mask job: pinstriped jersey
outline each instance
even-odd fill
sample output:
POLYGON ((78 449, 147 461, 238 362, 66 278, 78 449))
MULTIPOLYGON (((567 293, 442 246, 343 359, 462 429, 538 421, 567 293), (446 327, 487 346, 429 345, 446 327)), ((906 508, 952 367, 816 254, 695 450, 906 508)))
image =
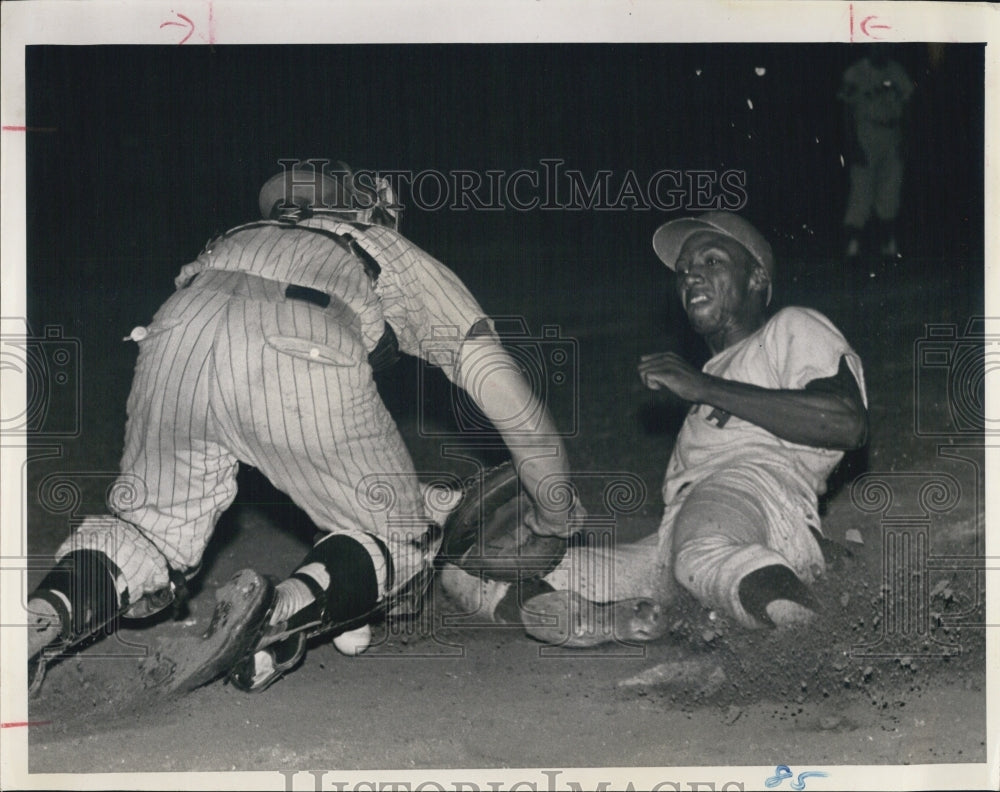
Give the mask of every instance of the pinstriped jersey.
POLYGON ((362 226, 327 217, 315 216, 292 226, 264 223, 236 229, 209 244, 196 260, 184 266, 174 282, 179 288, 191 281, 192 277, 206 270, 242 271, 282 283, 311 288, 334 296, 359 318, 362 341, 369 352, 376 347, 388 322, 396 333, 401 350, 440 367, 453 382, 460 347, 471 327, 488 316, 454 272, 394 230, 379 226, 362 226), (347 244, 350 239, 377 262, 381 272, 373 279, 347 244), (343 244, 309 228, 330 232, 344 240, 343 244))
MULTIPOLYGON (((238 463, 253 465, 303 509, 321 531, 349 534, 367 548, 369 535, 381 538, 391 556, 395 587, 403 584, 431 563, 432 549, 411 537, 422 537, 428 523, 414 465, 391 415, 379 397, 369 361, 359 348, 375 349, 389 322, 402 350, 439 366, 455 382, 460 350, 471 329, 487 317, 469 291, 449 269, 392 230, 312 217, 303 227, 261 222, 237 228, 210 244, 175 280, 177 287, 137 342, 140 350, 129 399, 121 482, 135 482, 142 491, 127 501, 113 498, 109 505, 116 518, 91 517, 57 550, 57 559, 82 545, 98 549, 112 559, 133 602, 168 585, 169 567, 188 573, 196 569, 219 516, 235 499, 238 463), (326 308, 311 295, 287 289, 292 285, 324 293, 331 299, 326 308)), ((371 556, 382 586, 389 586, 388 569, 378 549, 371 556)))

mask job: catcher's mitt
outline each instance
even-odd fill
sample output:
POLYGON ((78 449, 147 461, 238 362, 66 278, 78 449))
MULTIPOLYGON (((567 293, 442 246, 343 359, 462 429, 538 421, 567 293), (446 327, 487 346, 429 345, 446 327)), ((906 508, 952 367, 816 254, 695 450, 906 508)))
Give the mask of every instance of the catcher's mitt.
POLYGON ((496 467, 472 476, 464 483, 462 499, 446 521, 443 542, 437 561, 452 564, 471 574, 493 580, 513 582, 540 578, 555 568, 565 553, 567 542, 563 538, 536 535, 525 523, 525 517, 532 509, 531 501, 523 490, 513 463, 508 461, 496 467))

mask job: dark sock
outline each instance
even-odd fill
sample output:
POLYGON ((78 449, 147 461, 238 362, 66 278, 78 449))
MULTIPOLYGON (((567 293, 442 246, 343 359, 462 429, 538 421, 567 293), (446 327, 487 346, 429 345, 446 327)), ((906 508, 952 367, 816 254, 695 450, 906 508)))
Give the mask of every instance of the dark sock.
POLYGON ((765 625, 775 626, 766 612, 767 605, 774 600, 783 599, 792 601, 812 610, 818 610, 816 601, 804 583, 786 566, 778 564, 760 568, 744 577, 740 582, 738 591, 741 604, 750 615, 765 625))

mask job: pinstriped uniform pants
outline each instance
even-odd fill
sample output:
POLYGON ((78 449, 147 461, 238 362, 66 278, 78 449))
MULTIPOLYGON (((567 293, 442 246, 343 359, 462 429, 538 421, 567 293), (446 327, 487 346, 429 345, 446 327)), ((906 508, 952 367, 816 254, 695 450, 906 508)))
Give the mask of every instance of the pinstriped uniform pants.
MULTIPOLYGON (((416 541, 428 527, 413 464, 397 428, 376 391, 356 315, 335 298, 325 310, 304 301, 285 299, 284 284, 239 272, 202 272, 190 287, 179 290, 160 308, 142 341, 130 398, 121 476, 140 483, 134 502, 109 504, 126 525, 117 524, 113 552, 133 600, 163 586, 165 571, 151 558, 150 543, 172 567, 185 571, 197 566, 220 514, 235 500, 238 462, 255 466, 280 490, 287 494, 323 531, 353 534, 365 544, 363 533, 376 534, 390 548, 396 589, 429 563, 428 550, 416 541)), ((103 518, 97 518, 88 530, 100 533, 103 518)), ((386 578, 385 568, 376 570, 381 581, 386 578)))

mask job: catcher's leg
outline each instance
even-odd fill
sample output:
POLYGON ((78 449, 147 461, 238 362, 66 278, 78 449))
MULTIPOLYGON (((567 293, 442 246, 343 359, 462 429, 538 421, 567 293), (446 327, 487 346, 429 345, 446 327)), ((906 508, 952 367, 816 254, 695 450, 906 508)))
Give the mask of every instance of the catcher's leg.
POLYGON ((29 678, 32 692, 38 691, 42 681, 48 661, 60 658, 83 641, 95 636, 122 612, 125 593, 118 586, 119 573, 109 554, 93 549, 78 549, 64 555, 49 572, 30 596, 28 602, 29 621, 28 642, 29 678))
MULTIPOLYGON (((130 618, 144 618, 169 605, 184 588, 184 579, 197 573, 206 545, 220 514, 230 505, 236 493, 237 458, 221 436, 211 400, 215 381, 207 361, 212 359, 217 330, 230 296, 225 292, 190 288, 178 290, 161 308, 139 343, 139 356, 128 401, 128 422, 121 464, 122 474, 109 496, 109 503, 119 519, 110 518, 94 528, 105 533, 110 547, 107 553, 116 567, 123 613, 130 618)), ((215 594, 217 601, 208 630, 198 638, 184 639, 163 647, 146 663, 143 681, 163 692, 178 692, 193 689, 225 673, 255 634, 268 599, 263 579, 250 570, 238 574, 215 594)), ((88 520, 69 542, 76 543, 88 532, 88 520)))
POLYGON ((287 494, 320 530, 333 533, 362 532, 374 535, 390 547, 396 583, 400 585, 419 572, 425 560, 406 546, 421 539, 428 522, 414 465, 393 419, 380 397, 362 339, 348 319, 354 315, 338 302, 325 310, 307 302, 254 293, 253 298, 232 307, 215 341, 214 369, 218 384, 212 398, 222 437, 242 461, 257 467, 276 488, 287 494))
MULTIPOLYGON (((123 575, 112 558, 117 553, 106 550, 78 549, 66 554, 39 585, 28 600, 32 619, 29 630, 29 667, 32 693, 40 688, 48 662, 62 657, 85 642, 114 629, 119 616, 144 617, 185 599, 185 577, 174 570, 167 570, 169 584, 160 590, 150 592, 133 603, 129 603, 129 590, 122 586, 123 575)), ((244 570, 216 592, 216 604, 208 630, 198 637, 178 640, 165 645, 145 662, 142 678, 145 686, 164 693, 187 692, 224 675, 256 639, 271 599, 266 582, 251 570, 244 570)))
MULTIPOLYGON (((393 419, 380 399, 364 346, 349 318, 354 315, 334 300, 327 309, 267 292, 268 287, 251 282, 250 298, 229 312, 215 343, 215 370, 219 385, 213 396, 221 433, 241 459, 257 467, 280 490, 287 493, 325 535, 288 579, 278 584, 265 631, 250 654, 234 670, 231 681, 245 690, 263 690, 302 660, 307 638, 321 633, 334 636, 352 628, 363 629, 367 621, 406 598, 414 609, 427 583, 439 540, 431 530, 414 467, 393 419)), ((365 642, 357 633, 351 642, 355 651, 365 642)))
POLYGON ((358 532, 330 534, 324 537, 312 548, 292 575, 277 585, 262 631, 251 648, 233 669, 229 679, 240 689, 253 692, 264 690, 294 668, 304 657, 307 639, 319 635, 333 635, 337 647, 355 654, 364 651, 370 638, 369 621, 386 602, 380 594, 391 581, 392 564, 387 546, 376 537, 358 532), (388 570, 388 580, 378 573, 382 570, 388 570))
MULTIPOLYGON (((291 576, 277 585, 264 627, 252 648, 233 669, 230 679, 239 688, 253 693, 264 690, 298 665, 304 657, 307 639, 322 635, 332 637, 334 645, 342 653, 353 656, 365 652, 371 641, 370 621, 383 615, 388 618, 404 616, 419 612, 432 579, 433 569, 430 562, 440 542, 440 531, 435 524, 429 524, 420 536, 387 541, 371 533, 360 531, 339 531, 324 535, 309 552, 291 576), (415 555, 427 559, 421 569, 397 585, 396 574, 400 546, 408 561, 415 555)), ((436 505, 428 511, 442 517, 457 500, 456 494, 424 488, 424 496, 436 505)))
POLYGON ((171 605, 180 606, 186 598, 186 580, 183 574, 172 568, 168 560, 142 531, 129 523, 111 516, 89 516, 57 550, 55 565, 28 598, 29 623, 28 640, 33 692, 39 688, 48 662, 60 659, 84 643, 114 630, 119 617, 142 618, 156 613, 171 605))
POLYGON ((168 606, 183 589, 184 577, 195 573, 217 517, 234 498, 236 458, 213 442, 213 423, 207 401, 212 384, 204 374, 204 361, 210 354, 219 312, 228 297, 194 290, 179 290, 162 306, 138 343, 139 355, 128 401, 128 419, 120 475, 109 492, 108 502, 115 516, 88 516, 56 551, 56 566, 29 599, 37 628, 28 633, 33 656, 42 648, 52 657, 95 634, 120 615, 141 619, 168 606), (53 636, 53 613, 59 624, 58 636, 53 636))

